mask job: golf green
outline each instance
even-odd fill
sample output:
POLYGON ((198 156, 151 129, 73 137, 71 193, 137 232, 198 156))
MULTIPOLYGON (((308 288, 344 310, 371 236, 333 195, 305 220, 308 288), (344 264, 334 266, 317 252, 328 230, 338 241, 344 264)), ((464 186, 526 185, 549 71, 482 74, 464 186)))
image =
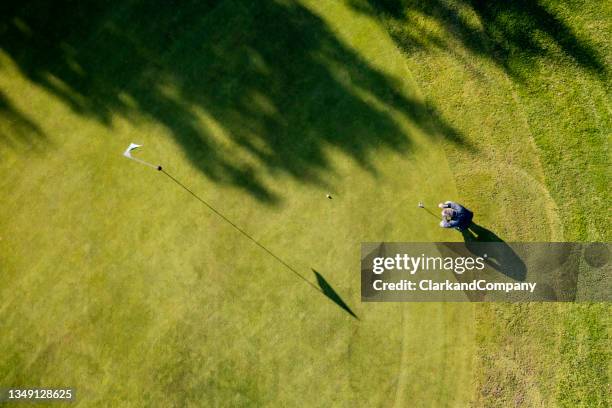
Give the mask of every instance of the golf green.
MULTIPOLYGON (((607 379, 607 305, 492 305, 444 303, 361 303, 360 298, 360 243, 372 241, 460 241, 460 233, 441 229, 417 204, 420 200, 430 207, 445 199, 456 199, 475 211, 477 220, 508 241, 606 240, 608 232, 594 224, 588 209, 606 197, 608 153, 601 153, 609 118, 585 112, 593 136, 580 154, 548 149, 550 126, 567 126, 537 109, 547 101, 484 51, 477 52, 456 36, 456 19, 406 6, 398 15, 369 1, 249 1, 225 0, 170 5, 131 1, 86 5, 15 2, 1 22, 4 35, 0 52, 0 255, 3 283, 0 287, 0 387, 74 387, 78 406, 490 406, 519 398, 527 406, 575 405, 574 401, 604 404, 607 379), (165 170, 316 285, 318 272, 359 318, 352 316, 247 239, 161 173, 120 155, 131 142, 144 145, 135 155, 165 170), (575 176, 575 168, 558 159, 564 153, 572 163, 605 163, 582 173, 584 188, 560 185, 553 175, 575 176), (564 198, 585 195, 585 204, 564 220, 564 198), (579 368, 579 389, 564 393, 570 367, 579 368), (412 33, 423 43, 417 50, 404 48, 412 33)), ((570 71, 555 71, 562 82, 577 76, 576 89, 587 86, 598 113, 608 104, 599 74, 573 64, 570 71)), ((461 2, 450 8, 471 23, 486 24, 488 20, 461 2)), ((579 133, 564 136, 578 144, 579 133)))

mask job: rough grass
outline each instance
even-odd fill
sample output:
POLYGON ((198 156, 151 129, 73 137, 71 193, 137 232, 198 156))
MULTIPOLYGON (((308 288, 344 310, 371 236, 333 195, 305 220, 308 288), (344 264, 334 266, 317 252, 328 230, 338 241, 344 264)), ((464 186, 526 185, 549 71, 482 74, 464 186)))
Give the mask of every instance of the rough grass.
MULTIPOLYGON (((402 6, 388 7, 395 2, 368 1, 361 4, 379 16, 390 34, 408 57, 410 68, 429 101, 478 148, 476 153, 459 150, 447 143, 447 153, 460 197, 476 209, 477 217, 507 240, 556 241, 567 240, 610 241, 610 230, 606 224, 610 174, 609 131, 610 127, 609 74, 610 48, 607 39, 612 15, 610 5, 604 2, 436 2, 432 5, 414 1, 396 2, 402 6)), ((476 312, 479 351, 476 371, 479 378, 474 404, 481 406, 609 406, 609 304, 579 305, 477 305, 476 312)))

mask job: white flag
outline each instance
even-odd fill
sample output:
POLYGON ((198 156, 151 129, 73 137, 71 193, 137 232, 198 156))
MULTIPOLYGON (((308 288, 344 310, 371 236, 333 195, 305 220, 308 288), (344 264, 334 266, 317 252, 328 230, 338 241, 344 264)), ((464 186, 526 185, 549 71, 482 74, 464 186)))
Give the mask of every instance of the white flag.
POLYGON ((123 154, 126 158, 133 160, 145 165, 149 166, 153 168, 157 168, 159 167, 149 163, 134 157, 131 155, 132 151, 142 146, 142 145, 131 143, 128 147, 123 154))

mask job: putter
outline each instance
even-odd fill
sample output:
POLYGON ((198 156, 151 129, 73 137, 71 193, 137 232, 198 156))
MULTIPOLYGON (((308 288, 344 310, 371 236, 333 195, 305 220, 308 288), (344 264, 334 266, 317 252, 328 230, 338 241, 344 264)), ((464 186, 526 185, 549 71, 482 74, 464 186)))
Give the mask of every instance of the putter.
POLYGON ((419 202, 418 205, 418 207, 423 209, 435 218, 437 219, 440 217, 438 217, 428 209, 425 206, 422 202, 419 202))

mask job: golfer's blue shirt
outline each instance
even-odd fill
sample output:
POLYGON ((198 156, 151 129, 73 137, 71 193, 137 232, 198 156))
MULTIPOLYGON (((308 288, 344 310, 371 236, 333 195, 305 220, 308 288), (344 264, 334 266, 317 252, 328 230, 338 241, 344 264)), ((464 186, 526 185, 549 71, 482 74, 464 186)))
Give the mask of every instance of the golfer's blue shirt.
POLYGON ((454 210, 455 214, 453 218, 449 221, 443 219, 440 225, 445 228, 456 228, 460 230, 466 229, 470 224, 472 220, 473 216, 472 212, 466 208, 454 202, 448 201, 444 203, 444 208, 450 208, 454 210))

